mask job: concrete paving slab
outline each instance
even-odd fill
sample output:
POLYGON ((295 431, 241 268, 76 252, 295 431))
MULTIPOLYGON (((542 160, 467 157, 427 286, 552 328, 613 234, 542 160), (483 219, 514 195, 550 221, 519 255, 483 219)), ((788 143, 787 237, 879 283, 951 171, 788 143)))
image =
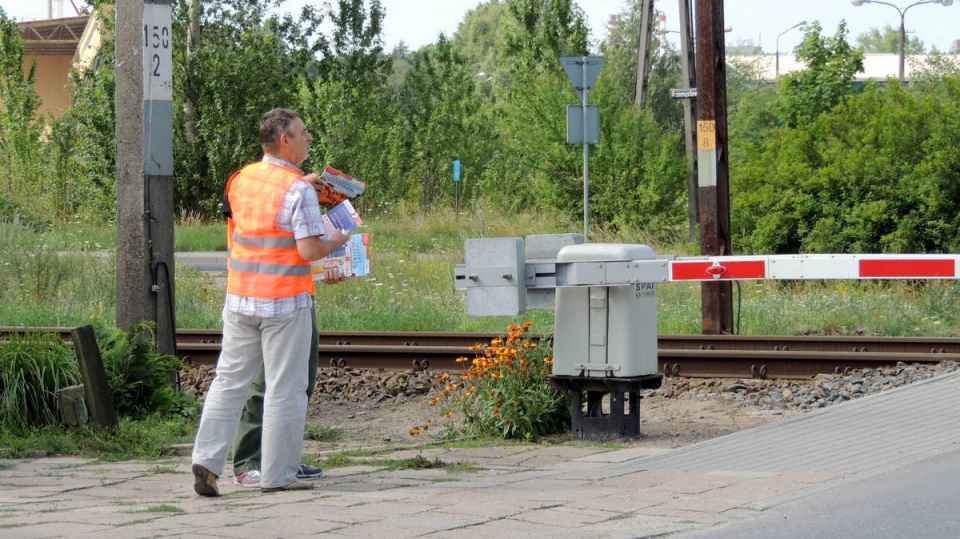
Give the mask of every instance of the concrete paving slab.
POLYGON ((947 376, 667 452, 521 446, 437 450, 440 460, 492 463, 475 471, 394 470, 376 465, 331 469, 312 491, 265 494, 233 485, 227 477, 221 482, 222 498, 204 498, 193 493, 189 457, 181 456, 157 462, 108 463, 70 457, 10 459, 0 471, 0 529, 4 538, 123 537, 355 537, 468 539, 474 537, 511 539, 524 537, 623 538, 682 535, 693 530, 709 530, 747 519, 805 495, 926 459, 929 454, 960 448, 960 421, 955 411, 960 403, 960 375, 947 376))

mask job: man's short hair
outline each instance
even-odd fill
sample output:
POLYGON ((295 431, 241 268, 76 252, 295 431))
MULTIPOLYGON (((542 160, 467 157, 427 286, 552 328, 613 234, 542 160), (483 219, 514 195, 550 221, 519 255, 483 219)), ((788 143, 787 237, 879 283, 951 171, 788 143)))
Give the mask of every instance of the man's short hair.
POLYGON ((267 146, 273 146, 278 142, 281 134, 289 133, 294 120, 301 118, 297 113, 290 109, 282 108, 275 108, 265 113, 262 118, 259 130, 259 138, 262 145, 267 146))

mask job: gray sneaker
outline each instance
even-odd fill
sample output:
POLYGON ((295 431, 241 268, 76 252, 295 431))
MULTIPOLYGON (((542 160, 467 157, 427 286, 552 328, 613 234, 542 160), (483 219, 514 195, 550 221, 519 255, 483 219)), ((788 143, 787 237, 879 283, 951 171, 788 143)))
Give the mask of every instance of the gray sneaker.
POLYGON ((259 470, 250 470, 250 471, 237 474, 234 479, 234 483, 239 486, 247 488, 259 488, 261 480, 261 476, 259 470))

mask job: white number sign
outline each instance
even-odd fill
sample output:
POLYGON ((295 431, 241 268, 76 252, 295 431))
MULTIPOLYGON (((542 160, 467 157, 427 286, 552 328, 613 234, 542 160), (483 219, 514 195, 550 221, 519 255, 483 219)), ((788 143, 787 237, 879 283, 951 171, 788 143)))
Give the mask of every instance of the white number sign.
POLYGON ((143 34, 144 100, 172 101, 172 8, 170 4, 145 4, 143 14, 143 34))

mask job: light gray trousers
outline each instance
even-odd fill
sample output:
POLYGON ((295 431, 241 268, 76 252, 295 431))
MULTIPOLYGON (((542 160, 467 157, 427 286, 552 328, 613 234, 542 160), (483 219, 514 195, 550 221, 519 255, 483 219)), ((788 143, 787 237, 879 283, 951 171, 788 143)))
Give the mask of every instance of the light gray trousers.
POLYGON ((307 405, 306 391, 312 319, 310 309, 299 309, 286 317, 260 318, 241 315, 223 309, 223 341, 214 379, 206 396, 192 457, 192 462, 203 466, 218 476, 222 475, 251 383, 263 364, 266 377, 263 417, 261 487, 280 487, 294 482, 301 461, 303 434, 307 405))

